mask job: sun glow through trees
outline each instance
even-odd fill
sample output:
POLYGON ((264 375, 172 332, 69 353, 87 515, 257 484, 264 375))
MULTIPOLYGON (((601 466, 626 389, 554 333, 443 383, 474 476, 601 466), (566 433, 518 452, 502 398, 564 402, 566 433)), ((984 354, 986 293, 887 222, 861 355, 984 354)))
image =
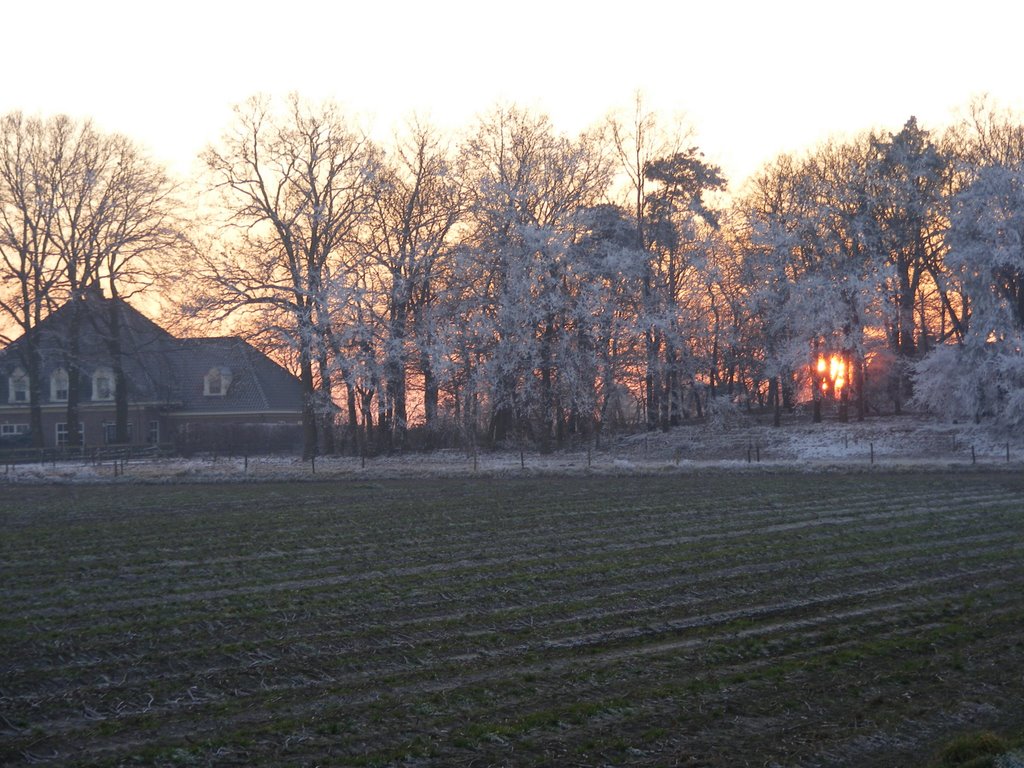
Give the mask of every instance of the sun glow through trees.
POLYGON ((826 394, 831 391, 834 397, 839 397, 846 383, 847 365, 842 355, 833 354, 827 358, 821 354, 818 358, 816 367, 822 393, 826 394))

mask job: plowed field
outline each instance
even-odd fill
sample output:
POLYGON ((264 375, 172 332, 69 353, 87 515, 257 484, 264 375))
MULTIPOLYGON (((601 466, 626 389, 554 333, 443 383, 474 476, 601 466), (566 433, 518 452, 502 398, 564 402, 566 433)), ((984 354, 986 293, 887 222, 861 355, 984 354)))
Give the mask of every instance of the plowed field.
POLYGON ((666 477, 483 478, 287 484, 0 487, 0 763, 57 765, 758 766, 909 766, 925 764, 947 738, 982 730, 1020 734, 1024 721, 1024 479, 1016 473, 768 474, 726 472, 666 477))

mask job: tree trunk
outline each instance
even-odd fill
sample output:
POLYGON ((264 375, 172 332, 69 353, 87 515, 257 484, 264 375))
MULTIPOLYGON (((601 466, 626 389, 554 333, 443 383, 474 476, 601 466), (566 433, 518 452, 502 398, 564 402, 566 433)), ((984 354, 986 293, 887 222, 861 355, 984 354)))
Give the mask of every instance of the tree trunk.
POLYGON ((681 392, 682 384, 680 376, 681 363, 678 351, 673 343, 666 341, 665 347, 666 375, 666 387, 664 408, 665 418, 662 425, 663 429, 679 425, 681 421, 681 392))
POLYGON ((434 433, 437 427, 437 418, 439 398, 439 385, 428 355, 424 353, 421 357, 421 367, 423 375, 424 391, 424 412, 427 448, 433 447, 434 433))
POLYGON ((333 399, 333 390, 326 349, 318 355, 318 367, 320 378, 319 400, 320 422, 320 433, 318 437, 323 455, 332 455, 336 453, 334 422, 335 405, 333 399))
POLYGON ((391 401, 386 396, 386 391, 378 391, 377 396, 378 426, 377 428, 378 440, 375 442, 379 449, 390 452, 392 448, 392 420, 393 414, 391 401))
POLYGON ((80 298, 73 295, 69 317, 68 336, 64 353, 64 362, 68 377, 68 395, 66 411, 67 447, 77 447, 83 444, 80 426, 81 377, 80 362, 81 326, 83 302, 80 298))
POLYGON ((773 413, 773 427, 781 427, 781 396, 780 392, 781 386, 781 376, 773 376, 769 382, 768 401, 773 413))
POLYGON ((44 439, 42 421, 42 400, 43 388, 41 379, 42 375, 42 364, 38 341, 38 332, 35 327, 31 327, 24 335, 26 346, 23 359, 26 369, 29 390, 30 430, 33 448, 44 448, 44 439))
POLYGON ((364 454, 373 443, 374 418, 372 408, 372 404, 374 393, 372 389, 369 390, 361 389, 360 394, 361 406, 361 410, 363 421, 363 438, 362 442, 364 454))
MULTIPOLYGON (((516 400, 515 396, 516 382, 514 374, 508 374, 498 377, 493 394, 493 402, 491 418, 488 427, 488 440, 493 445, 507 439, 515 425, 516 413, 516 400)), ((466 408, 467 419, 471 417, 470 409, 466 408)))
POLYGON ((393 445, 400 450, 404 448, 407 434, 407 388, 406 384, 407 366, 405 347, 405 341, 408 309, 405 303, 394 302, 390 327, 390 349, 387 356, 386 369, 386 385, 389 399, 392 405, 391 429, 393 437, 393 445))
POLYGON ((551 430, 554 419, 554 404, 552 374, 553 365, 552 354, 553 341, 555 334, 554 319, 549 316, 546 320, 542 337, 540 351, 541 386, 539 416, 539 428, 537 438, 541 454, 548 454, 552 452, 551 437, 551 430))
POLYGON ((351 436, 353 448, 353 454, 357 456, 362 455, 362 447, 360 439, 360 432, 358 424, 357 404, 356 389, 352 383, 346 381, 346 395, 347 417, 348 422, 347 426, 348 434, 351 436))
POLYGON ((866 374, 866 361, 861 360, 857 362, 856 371, 857 378, 855 383, 857 394, 857 421, 863 421, 866 413, 866 397, 865 388, 867 375, 866 374))
POLYGON ((130 442, 128 423, 129 403, 128 383, 124 367, 124 353, 122 339, 122 326, 119 300, 116 294, 107 303, 107 330, 105 334, 114 377, 115 419, 115 442, 119 444, 126 444, 130 442))
POLYGON ((647 365, 644 384, 646 404, 646 426, 649 431, 655 430, 658 425, 660 406, 658 371, 658 340, 654 329, 647 329, 645 336, 647 365))
POLYGON ((317 424, 316 393, 314 387, 313 366, 308 346, 304 343, 300 355, 300 381, 302 386, 303 398, 302 424, 303 430, 303 461, 310 461, 316 454, 318 443, 317 424))

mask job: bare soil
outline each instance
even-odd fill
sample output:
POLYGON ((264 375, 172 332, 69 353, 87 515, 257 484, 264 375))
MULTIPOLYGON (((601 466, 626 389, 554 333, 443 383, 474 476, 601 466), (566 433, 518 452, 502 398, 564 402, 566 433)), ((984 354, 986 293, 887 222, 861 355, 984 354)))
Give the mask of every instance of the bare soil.
POLYGON ((957 470, 844 473, 691 471, 665 474, 380 479, 336 478, 330 482, 201 484, 8 484, 0 507, 0 762, 6 765, 751 766, 925 766, 952 735, 988 730, 1013 736, 1024 730, 1024 473, 957 470))

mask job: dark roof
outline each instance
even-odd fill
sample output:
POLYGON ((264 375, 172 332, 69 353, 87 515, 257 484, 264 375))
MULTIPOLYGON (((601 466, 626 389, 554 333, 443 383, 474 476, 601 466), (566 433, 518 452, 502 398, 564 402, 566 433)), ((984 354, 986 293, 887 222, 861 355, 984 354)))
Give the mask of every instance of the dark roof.
MULTIPOLYGON (((274 411, 300 413, 302 408, 301 383, 286 370, 239 337, 176 338, 126 302, 92 296, 80 302, 79 367, 87 377, 98 368, 111 366, 111 311, 118 311, 123 362, 131 401, 162 403, 174 410, 209 413, 274 411), (215 367, 230 371, 230 386, 223 396, 204 395, 204 377, 215 367)), ((75 308, 69 302, 49 315, 38 327, 43 378, 66 366, 75 308)), ((0 376, 9 375, 15 368, 23 367, 24 337, 20 337, 0 351, 0 376)))
MULTIPOLYGON (((113 358, 111 353, 112 329, 112 311, 118 312, 120 341, 126 377, 129 383, 129 398, 134 401, 163 400, 166 396, 167 365, 162 356, 168 345, 174 342, 173 336, 122 300, 111 300, 91 296, 80 301, 77 306, 79 314, 75 317, 76 306, 68 302, 45 318, 37 328, 42 367, 41 374, 45 379, 55 370, 67 367, 72 332, 76 318, 79 325, 78 365, 86 376, 101 367, 111 367, 113 358)), ((25 367, 23 356, 26 341, 22 335, 0 352, 0 376, 18 367, 25 367)))
POLYGON ((301 411, 302 396, 300 382, 286 370, 239 337, 215 337, 211 338, 192 338, 176 340, 175 347, 170 353, 177 385, 177 398, 182 410, 209 412, 238 411, 301 411), (225 396, 208 396, 204 394, 204 379, 211 370, 218 367, 227 369, 230 375, 230 384, 225 396))

